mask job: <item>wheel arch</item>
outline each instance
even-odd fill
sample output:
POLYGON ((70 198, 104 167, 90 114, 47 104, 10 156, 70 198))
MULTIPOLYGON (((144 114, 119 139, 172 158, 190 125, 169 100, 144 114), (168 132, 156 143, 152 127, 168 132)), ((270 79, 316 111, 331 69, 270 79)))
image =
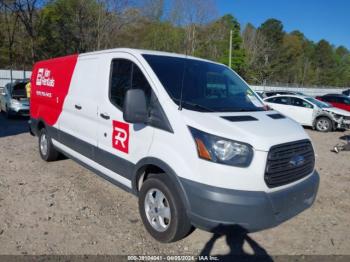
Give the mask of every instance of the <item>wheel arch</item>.
POLYGON ((317 120, 321 118, 327 118, 331 121, 332 125, 332 130, 335 130, 336 128, 336 124, 335 122, 329 114, 320 114, 316 116, 313 122, 313 127, 315 130, 316 126, 317 120))
POLYGON ((132 190, 134 194, 138 196, 139 193, 140 181, 141 178, 143 183, 148 177, 149 174, 156 173, 164 173, 171 181, 177 190, 179 195, 185 206, 187 211, 190 210, 190 206, 187 195, 176 173, 168 164, 161 160, 153 157, 146 157, 139 161, 135 166, 132 178, 132 190))
POLYGON ((30 131, 36 135, 37 136, 38 136, 41 129, 46 128, 47 128, 47 126, 44 120, 42 119, 37 119, 31 118, 30 121, 30 131))

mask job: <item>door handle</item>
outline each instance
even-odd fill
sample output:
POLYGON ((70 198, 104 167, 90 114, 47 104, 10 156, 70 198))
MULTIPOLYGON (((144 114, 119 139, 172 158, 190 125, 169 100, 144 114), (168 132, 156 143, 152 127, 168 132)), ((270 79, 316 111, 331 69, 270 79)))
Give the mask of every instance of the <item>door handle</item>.
POLYGON ((77 104, 75 104, 75 108, 78 110, 81 110, 82 108, 82 106, 77 104))
POLYGON ((104 113, 101 113, 100 116, 101 117, 107 120, 110 119, 110 116, 104 113))

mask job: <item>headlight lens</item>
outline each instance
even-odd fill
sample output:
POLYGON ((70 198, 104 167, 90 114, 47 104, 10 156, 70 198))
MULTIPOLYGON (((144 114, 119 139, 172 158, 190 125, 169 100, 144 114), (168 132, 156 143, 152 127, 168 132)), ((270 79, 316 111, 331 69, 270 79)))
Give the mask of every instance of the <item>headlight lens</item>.
POLYGON ((201 158, 218 163, 235 166, 241 167, 245 167, 249 166, 252 160, 253 156, 253 151, 252 147, 248 144, 240 142, 227 139, 210 134, 204 132, 194 128, 190 127, 189 128, 196 143, 197 147, 198 156, 201 158))

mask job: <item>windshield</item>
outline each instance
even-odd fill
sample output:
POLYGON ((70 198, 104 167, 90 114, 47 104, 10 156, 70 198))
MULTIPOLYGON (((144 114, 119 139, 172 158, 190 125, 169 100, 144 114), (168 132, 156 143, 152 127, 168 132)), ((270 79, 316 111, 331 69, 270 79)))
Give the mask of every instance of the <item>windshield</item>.
POLYGON ((238 75, 228 68, 222 65, 193 59, 166 56, 150 55, 143 55, 174 102, 179 105, 181 99, 183 108, 197 111, 218 112, 258 111, 264 110, 262 102, 257 97, 251 89, 240 79, 238 75))
POLYGON ((311 97, 306 97, 308 98, 304 98, 307 100, 319 107, 322 108, 328 108, 333 107, 330 104, 323 102, 311 97))

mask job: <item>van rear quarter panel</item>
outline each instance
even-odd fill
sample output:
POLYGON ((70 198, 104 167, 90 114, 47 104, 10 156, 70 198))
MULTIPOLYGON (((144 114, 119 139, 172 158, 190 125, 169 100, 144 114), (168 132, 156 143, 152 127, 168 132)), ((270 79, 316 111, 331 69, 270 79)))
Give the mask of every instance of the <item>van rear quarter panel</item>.
POLYGON ((30 114, 31 118, 40 119, 44 120, 46 124, 51 126, 55 125, 62 111, 63 105, 69 89, 71 80, 77 61, 78 55, 71 55, 69 56, 61 57, 37 62, 33 68, 31 79, 31 93, 30 114))

